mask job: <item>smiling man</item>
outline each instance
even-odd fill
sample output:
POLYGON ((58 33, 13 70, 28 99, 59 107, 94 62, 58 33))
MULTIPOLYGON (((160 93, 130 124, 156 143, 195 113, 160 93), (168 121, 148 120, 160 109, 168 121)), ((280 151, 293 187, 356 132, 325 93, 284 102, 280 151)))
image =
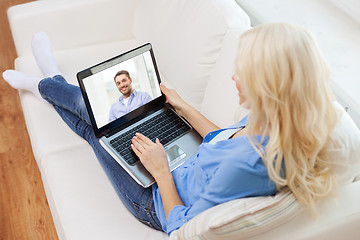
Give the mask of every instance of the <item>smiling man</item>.
POLYGON ((143 105, 151 101, 152 99, 150 95, 146 92, 140 92, 133 89, 132 84, 132 79, 130 76, 129 72, 125 70, 120 70, 122 71, 117 72, 114 78, 115 83, 117 88, 122 95, 119 98, 111 107, 109 117, 109 122, 110 122, 143 105))

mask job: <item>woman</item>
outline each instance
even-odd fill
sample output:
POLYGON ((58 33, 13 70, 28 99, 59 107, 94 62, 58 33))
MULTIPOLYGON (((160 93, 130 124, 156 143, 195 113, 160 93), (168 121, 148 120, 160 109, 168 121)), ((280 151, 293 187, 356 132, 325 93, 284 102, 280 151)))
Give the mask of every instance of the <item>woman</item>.
POLYGON ((314 208, 317 200, 335 193, 337 182, 332 159, 327 153, 327 148, 332 145, 331 134, 339 118, 332 103, 334 99, 328 85, 329 74, 327 65, 319 50, 313 37, 303 28, 287 24, 267 24, 249 30, 240 37, 238 55, 235 63, 236 69, 233 79, 239 94, 239 103, 250 110, 250 114, 236 125, 225 129, 220 129, 188 104, 173 90, 161 85, 161 90, 166 96, 168 101, 204 138, 203 144, 199 147, 198 153, 184 163, 181 167, 170 173, 164 148, 157 139, 154 143, 138 132, 134 137, 130 145, 143 164, 156 180, 152 188, 145 189, 138 185, 133 180, 100 145, 93 132, 84 105, 79 88, 69 84, 62 77, 52 55, 50 42, 45 34, 36 34, 33 40, 33 52, 39 66, 45 77, 43 80, 27 76, 19 72, 10 70, 4 72, 3 77, 13 87, 32 91, 36 96, 49 102, 64 120, 75 132, 88 141, 124 204, 139 220, 158 230, 163 230, 169 234, 180 227, 187 221, 207 209, 221 203, 243 197, 271 195, 286 185, 290 188, 301 203, 314 208))

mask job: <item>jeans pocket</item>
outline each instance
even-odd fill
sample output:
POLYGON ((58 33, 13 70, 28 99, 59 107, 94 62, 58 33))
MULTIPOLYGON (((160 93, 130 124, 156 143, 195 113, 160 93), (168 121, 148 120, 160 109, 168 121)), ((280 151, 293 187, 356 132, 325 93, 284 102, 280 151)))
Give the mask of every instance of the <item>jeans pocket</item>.
POLYGON ((136 213, 135 217, 141 222, 151 227, 153 227, 149 220, 148 221, 148 217, 147 210, 142 207, 142 206, 138 204, 133 202, 133 206, 136 213))
POLYGON ((149 205, 145 207, 146 206, 140 206, 142 205, 133 202, 133 206, 136 213, 135 217, 141 222, 147 225, 152 228, 156 229, 157 230, 161 230, 162 232, 162 227, 156 222, 153 216, 155 215, 156 217, 156 213, 155 212, 151 210, 152 198, 151 199, 149 202, 149 205))

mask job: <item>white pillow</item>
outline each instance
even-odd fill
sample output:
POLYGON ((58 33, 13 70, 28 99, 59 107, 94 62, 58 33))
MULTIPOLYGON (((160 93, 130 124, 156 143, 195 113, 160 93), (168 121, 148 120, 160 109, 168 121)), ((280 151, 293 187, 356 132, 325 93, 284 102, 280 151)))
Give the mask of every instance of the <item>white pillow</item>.
POLYGON ((235 200, 216 206, 203 212, 185 224, 179 229, 171 233, 170 238, 174 240, 183 239, 205 239, 209 240, 216 239, 225 239, 229 240, 234 239, 238 240, 248 238, 259 234, 281 225, 301 213, 304 209, 297 201, 293 195, 287 188, 273 196, 246 198, 235 200))
POLYGON ((334 102, 334 105, 339 112, 340 116, 340 120, 338 125, 334 131, 334 136, 337 141, 338 146, 336 146, 332 153, 337 165, 335 169, 335 173, 339 179, 342 184, 349 184, 355 180, 356 176, 360 174, 360 131, 359 129, 348 114, 344 109, 338 102, 334 102))

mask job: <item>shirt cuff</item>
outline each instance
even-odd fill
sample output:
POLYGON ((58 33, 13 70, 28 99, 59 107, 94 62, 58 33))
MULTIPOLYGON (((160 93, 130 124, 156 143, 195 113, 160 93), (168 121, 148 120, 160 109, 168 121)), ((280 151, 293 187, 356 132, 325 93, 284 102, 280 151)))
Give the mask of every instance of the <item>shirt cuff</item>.
POLYGON ((188 221, 186 215, 186 214, 189 209, 190 208, 180 205, 178 205, 174 207, 170 212, 167 219, 166 230, 167 233, 170 237, 171 232, 178 229, 188 221))

